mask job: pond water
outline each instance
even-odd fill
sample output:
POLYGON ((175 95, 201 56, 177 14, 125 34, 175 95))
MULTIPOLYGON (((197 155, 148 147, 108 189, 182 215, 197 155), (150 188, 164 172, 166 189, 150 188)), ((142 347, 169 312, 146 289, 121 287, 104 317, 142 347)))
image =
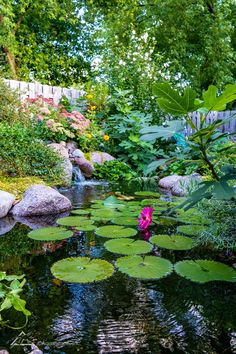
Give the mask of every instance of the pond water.
MULTIPOLYGON (((29 353, 31 343, 35 344, 46 354, 95 354, 124 353, 164 354, 171 353, 198 354, 202 353, 213 354, 219 353, 223 354, 236 353, 236 284, 223 282, 210 282, 203 285, 186 280, 174 273, 163 279, 152 281, 141 281, 116 271, 112 277, 100 282, 88 284, 75 284, 65 283, 55 280, 49 269, 55 261, 71 256, 89 256, 95 258, 102 258, 112 262, 119 257, 105 250, 103 244, 107 239, 95 236, 94 232, 77 233, 68 240, 52 243, 35 241, 26 237, 31 228, 54 225, 58 216, 52 217, 20 219, 17 222, 11 219, 6 220, 10 226, 16 224, 11 230, 1 236, 0 258, 1 268, 9 273, 18 274, 24 273, 27 279, 25 290, 26 307, 32 312, 28 325, 21 330, 1 329, 0 345, 14 354, 29 353)), ((113 188, 108 185, 86 183, 61 192, 71 199, 75 208, 88 207, 92 200, 103 198, 113 188)), ((211 250, 194 249, 189 251, 165 251, 155 250, 156 254, 175 262, 182 259, 197 258, 216 259, 211 250)), ((9 311, 9 317, 14 325, 20 325, 24 319, 19 313, 9 311)), ((160 233, 175 233, 175 226, 159 226, 160 233)))

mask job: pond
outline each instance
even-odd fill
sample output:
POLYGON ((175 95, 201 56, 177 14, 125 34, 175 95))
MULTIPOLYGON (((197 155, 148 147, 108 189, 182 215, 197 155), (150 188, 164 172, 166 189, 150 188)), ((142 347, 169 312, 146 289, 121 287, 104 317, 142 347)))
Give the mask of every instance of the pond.
MULTIPOLYGON (((55 262, 67 257, 86 256, 93 258, 101 258, 113 264, 120 256, 105 249, 104 244, 108 239, 98 236, 92 231, 74 233, 73 237, 52 243, 32 240, 26 236, 32 228, 54 225, 59 216, 49 217, 21 219, 16 222, 9 219, 15 226, 8 232, 0 236, 1 243, 0 254, 1 268, 12 274, 25 274, 27 281, 24 294, 28 309, 32 312, 26 327, 21 330, 1 328, 0 345, 15 354, 29 353, 31 343, 35 344, 46 354, 93 354, 126 353, 163 354, 172 353, 197 354, 236 353, 236 283, 215 281, 202 284, 196 283, 179 276, 174 272, 170 275, 158 280, 141 280, 127 275, 116 270, 112 276, 100 282, 84 284, 66 283, 54 278, 51 273, 50 268, 55 262)), ((90 208, 91 201, 108 197, 114 189, 133 195, 135 188, 113 187, 106 184, 84 184, 61 192, 70 198, 75 208, 90 208)), ((186 259, 222 259, 210 249, 195 248, 183 251, 174 251, 155 247, 151 254, 163 257, 174 263, 186 259)), ((150 228, 152 234, 175 234, 178 224, 168 222, 150 228)), ((24 319, 19 313, 9 311, 9 318, 14 325, 20 325, 24 319)), ((143 239, 143 235, 139 232, 135 239, 143 239)), ((139 197, 139 201, 145 198, 139 197)))

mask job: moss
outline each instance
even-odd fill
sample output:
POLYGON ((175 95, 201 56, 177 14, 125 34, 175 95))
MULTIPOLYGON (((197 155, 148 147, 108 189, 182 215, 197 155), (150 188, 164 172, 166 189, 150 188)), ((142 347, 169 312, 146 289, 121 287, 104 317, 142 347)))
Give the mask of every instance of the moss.
POLYGON ((0 190, 6 191, 13 194, 17 196, 18 199, 21 198, 25 190, 33 184, 45 184, 42 179, 39 178, 34 176, 26 177, 9 177, 1 176, 0 174, 0 190))
POLYGON ((92 156, 92 152, 85 152, 84 155, 85 159, 88 159, 86 160, 91 161, 92 156))

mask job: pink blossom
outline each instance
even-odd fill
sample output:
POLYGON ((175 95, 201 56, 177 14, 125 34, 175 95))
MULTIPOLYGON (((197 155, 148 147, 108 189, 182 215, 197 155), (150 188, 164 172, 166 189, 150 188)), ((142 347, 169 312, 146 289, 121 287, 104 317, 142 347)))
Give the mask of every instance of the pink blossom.
POLYGON ((38 115, 37 117, 37 121, 43 121, 44 120, 44 116, 42 115, 38 115))
POLYGON ((148 228, 152 221, 152 217, 153 211, 154 209, 151 207, 144 207, 138 219, 139 224, 139 228, 142 230, 146 230, 148 228))

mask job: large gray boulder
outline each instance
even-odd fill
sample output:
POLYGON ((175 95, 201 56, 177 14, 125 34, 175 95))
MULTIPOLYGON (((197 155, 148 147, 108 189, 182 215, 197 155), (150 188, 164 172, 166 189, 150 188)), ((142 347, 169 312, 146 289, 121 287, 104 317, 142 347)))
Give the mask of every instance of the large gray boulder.
POLYGON ((182 197, 188 195, 188 191, 190 184, 194 181, 201 181, 201 176, 197 173, 193 173, 192 175, 186 176, 173 175, 162 178, 159 182, 159 187, 169 192, 173 195, 182 197))
POLYGON ((5 217, 8 213, 12 206, 15 201, 16 197, 13 194, 0 190, 0 218, 1 218, 5 217))
POLYGON ((90 161, 89 161, 83 157, 79 157, 81 158, 75 158, 74 161, 76 165, 78 165, 84 176, 88 178, 91 178, 93 171, 94 173, 94 168, 90 161))
POLYGON ((17 221, 12 217, 10 216, 6 216, 5 218, 1 218, 0 221, 0 235, 3 235, 10 231, 11 231, 11 230, 15 225, 17 221))
POLYGON ((102 164, 107 161, 115 160, 115 158, 111 155, 105 152, 95 151, 91 153, 91 157, 90 159, 92 163, 97 163, 101 165, 102 164))
POLYGON ((63 159, 62 166, 61 164, 63 171, 63 178, 62 176, 63 184, 66 186, 70 186, 72 182, 72 173, 73 167, 71 162, 69 158, 69 154, 64 142, 60 142, 62 143, 52 143, 48 145, 48 146, 56 152, 57 152, 59 156, 63 159))
POLYGON ((51 187, 40 185, 33 185, 27 189, 24 194, 23 200, 14 206, 11 212, 13 215, 24 216, 44 215, 61 213, 71 209, 72 207, 70 200, 51 187))

